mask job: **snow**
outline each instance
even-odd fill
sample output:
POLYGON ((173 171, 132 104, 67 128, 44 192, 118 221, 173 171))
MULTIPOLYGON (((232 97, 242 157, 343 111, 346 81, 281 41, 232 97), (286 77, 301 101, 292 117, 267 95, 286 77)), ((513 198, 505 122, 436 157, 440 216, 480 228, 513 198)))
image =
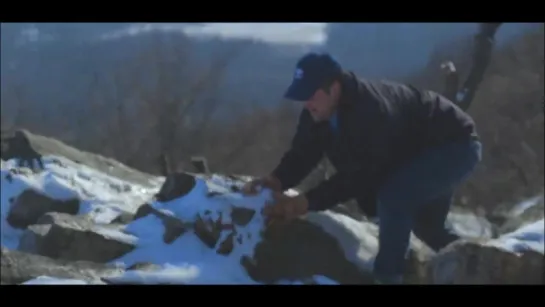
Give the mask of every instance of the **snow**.
POLYGON ((544 254, 545 242, 544 244, 545 226, 544 218, 535 222, 523 226, 517 230, 502 236, 496 239, 489 241, 488 244, 492 246, 498 247, 504 250, 519 254, 519 253, 530 250, 544 254))
MULTIPOLYGON (((188 231, 169 244, 163 242, 164 227, 160 218, 154 215, 149 215, 132 222, 119 230, 97 228, 103 235, 117 238, 136 245, 136 249, 111 262, 125 268, 139 262, 149 262, 159 266, 159 270, 149 271, 129 270, 120 275, 108 277, 111 283, 170 284, 259 284, 248 276, 240 261, 243 256, 252 256, 255 247, 261 240, 260 233, 264 226, 262 214, 256 214, 246 226, 233 225, 237 235, 241 237, 242 241, 234 240, 234 250, 228 255, 217 254, 216 249, 233 230, 223 230, 216 246, 211 249, 197 237, 193 230, 188 231)), ((65 199, 76 196, 83 201, 79 214, 89 215, 97 224, 108 224, 123 212, 135 213, 138 207, 148 202, 159 189, 164 179, 160 177, 151 180, 152 188, 124 181, 62 157, 46 156, 43 161, 47 170, 35 174, 29 173, 11 176, 11 182, 6 178, 12 168, 16 168, 16 160, 2 161, 1 174, 1 244, 11 249, 17 248, 22 231, 12 228, 6 221, 11 200, 28 188, 34 189, 54 198, 65 199)), ((251 208, 259 212, 270 198, 270 192, 265 190, 252 197, 231 191, 230 186, 236 182, 224 176, 214 174, 211 178, 197 177, 196 185, 186 196, 167 202, 151 202, 150 205, 164 213, 175 217, 188 225, 194 224, 198 216, 216 219, 221 216, 223 223, 229 223, 231 210, 236 207, 251 208), (216 196, 207 196, 211 191, 221 192, 216 196)), ((378 249, 378 226, 374 223, 357 221, 347 216, 330 211, 307 214, 307 220, 318 225, 338 240, 348 259, 366 271, 372 267, 375 254, 378 249)), ((543 219, 496 239, 490 240, 488 244, 514 252, 529 249, 544 253, 543 228, 543 219)), ((450 219, 460 235, 488 237, 488 227, 476 218, 453 214, 450 219)), ((23 284, 88 284, 83 281, 40 276, 23 284)), ((338 284, 322 276, 314 276, 312 282, 322 284, 338 284)), ((280 281, 279 284, 304 284, 304 281, 280 281)), ((296 195, 298 191, 290 190, 285 194, 296 195)))
POLYGON ((519 216, 525 212, 527 210, 539 204, 542 200, 544 196, 540 195, 526 200, 521 202, 518 204, 511 210, 509 215, 513 217, 519 216))
MULTIPOLYGON (((147 284, 162 283, 185 284, 258 284, 247 275, 245 270, 240 264, 240 260, 243 255, 252 256, 254 248, 261 241, 260 232, 264 225, 263 217, 257 213, 250 223, 243 227, 234 225, 237 235, 243 237, 242 244, 236 240, 233 252, 227 256, 221 255, 204 244, 193 231, 188 231, 168 245, 163 242, 164 227, 161 220, 155 215, 148 215, 129 224, 122 231, 97 227, 95 230, 106 236, 113 237, 136 245, 135 250, 113 261, 114 264, 127 267, 139 262, 149 262, 162 266, 159 270, 151 272, 130 270, 119 276, 110 277, 109 281, 117 283, 140 283, 147 284)), ((12 168, 16 168, 16 160, 2 161, 2 245, 12 249, 16 249, 23 231, 12 228, 6 221, 10 204, 9 199, 14 198, 27 188, 32 188, 54 198, 67 199, 76 196, 82 200, 82 207, 79 213, 88 215, 97 223, 109 223, 123 212, 134 213, 139 206, 149 201, 158 190, 163 181, 158 177, 152 189, 128 183, 62 157, 47 156, 43 158, 46 170, 38 173, 12 176, 11 183, 5 178, 12 168)), ((186 223, 191 224, 195 222, 197 216, 208 216, 216 219, 221 215, 223 223, 230 223, 230 211, 235 207, 251 208, 260 211, 270 197, 270 191, 262 191, 257 195, 248 197, 238 193, 231 192, 229 188, 234 182, 226 177, 215 175, 210 179, 198 178, 194 189, 183 197, 165 203, 151 202, 153 207, 186 223), (205 197, 211 191, 224 193, 214 197, 205 197)), ((65 280, 44 276, 27 282, 24 284, 62 284, 71 283, 86 284, 82 281, 65 280)), ((313 282, 329 284, 336 282, 316 275, 313 282)), ((224 230, 218 242, 223 241, 231 231, 224 230)), ((293 195, 297 191, 291 190, 286 193, 293 195)), ((279 283, 294 283, 285 280, 279 283)))
POLYGON ((85 281, 76 279, 69 279, 55 278, 47 276, 39 276, 39 277, 29 280, 21 284, 28 285, 85 285, 90 284, 85 281))
POLYGON ((450 212, 448 216, 448 222, 453 231, 459 235, 465 238, 482 239, 488 239, 493 237, 492 225, 486 218, 480 217, 473 213, 465 212, 450 212))
POLYGON ((324 211, 326 212, 310 213, 306 216, 308 220, 322 227, 322 229, 337 239, 343 249, 348 260, 354 263, 361 269, 369 271, 372 269, 375 253, 378 249, 378 226, 372 223, 362 223, 344 215, 330 211, 324 211))

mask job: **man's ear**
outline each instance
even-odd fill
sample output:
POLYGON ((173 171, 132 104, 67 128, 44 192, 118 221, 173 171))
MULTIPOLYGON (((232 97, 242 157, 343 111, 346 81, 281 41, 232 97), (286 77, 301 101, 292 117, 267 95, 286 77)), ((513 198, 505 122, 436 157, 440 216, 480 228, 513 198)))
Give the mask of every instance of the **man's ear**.
POLYGON ((336 98, 340 96, 341 86, 340 82, 338 81, 334 81, 330 88, 330 91, 332 95, 336 98))

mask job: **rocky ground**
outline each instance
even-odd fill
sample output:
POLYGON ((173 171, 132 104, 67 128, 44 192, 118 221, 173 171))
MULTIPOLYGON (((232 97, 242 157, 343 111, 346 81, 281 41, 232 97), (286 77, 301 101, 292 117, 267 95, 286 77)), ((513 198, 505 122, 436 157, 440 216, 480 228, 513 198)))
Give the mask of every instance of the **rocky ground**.
MULTIPOLYGON (((143 174, 105 158, 81 152, 49 139, 43 147, 50 146, 44 157, 45 170, 36 171, 16 166, 16 159, 2 160, 1 180, 2 232, 1 284, 42 283, 113 284, 286 284, 374 284, 370 271, 377 248, 378 227, 371 221, 352 217, 341 209, 311 214, 292 223, 265 227, 261 210, 269 195, 266 190, 253 197, 244 197, 238 191, 245 178, 216 175, 206 176, 178 173, 165 179, 143 174)), ((542 284, 544 256, 543 217, 536 208, 543 207, 542 196, 532 205, 515 213, 504 214, 493 222, 484 217, 462 212, 451 212, 450 220, 466 239, 435 254, 416 238, 411 239, 411 252, 408 258, 407 282, 433 284, 542 284)), ((37 135, 33 142, 45 142, 37 135)))

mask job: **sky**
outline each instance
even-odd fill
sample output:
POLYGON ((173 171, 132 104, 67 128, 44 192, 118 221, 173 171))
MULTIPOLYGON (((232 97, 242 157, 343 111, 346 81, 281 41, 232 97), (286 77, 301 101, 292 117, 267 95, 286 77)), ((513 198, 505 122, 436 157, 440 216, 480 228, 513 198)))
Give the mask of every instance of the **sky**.
POLYGON ((287 44, 291 43, 302 44, 321 44, 325 42, 327 37, 326 30, 327 23, 205 23, 201 25, 187 25, 185 31, 189 35, 196 35, 203 36, 207 35, 218 36, 226 38, 241 38, 260 39, 267 42, 276 43, 283 43, 287 44))
POLYGON ((325 42, 327 37, 326 30, 327 23, 197 23, 193 24, 183 23, 140 23, 115 31, 104 34, 102 38, 107 39, 111 39, 127 35, 136 35, 141 33, 160 29, 164 31, 180 31, 192 36, 206 37, 207 36, 226 38, 236 38, 255 39, 270 43, 297 44, 321 44, 325 42))

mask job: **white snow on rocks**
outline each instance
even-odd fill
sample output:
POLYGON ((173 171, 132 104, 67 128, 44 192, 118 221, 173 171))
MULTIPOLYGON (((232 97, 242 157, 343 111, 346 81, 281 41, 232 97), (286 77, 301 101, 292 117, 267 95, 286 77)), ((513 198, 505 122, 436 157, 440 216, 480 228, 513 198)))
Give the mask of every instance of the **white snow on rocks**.
MULTIPOLYGON (((233 251, 228 255, 222 255, 205 245, 191 229, 167 245, 162 239, 164 228, 162 221, 156 216, 151 214, 128 224, 123 231, 112 230, 103 234, 137 243, 137 249, 111 262, 127 267, 139 262, 149 262, 162 266, 158 271, 127 271, 122 275, 108 279, 117 283, 135 283, 150 284, 161 283, 184 284, 257 284, 247 274, 239 262, 243 255, 251 256, 255 247, 261 239, 260 232, 264 224, 261 214, 256 214, 246 226, 234 225, 236 232, 244 238, 242 243, 235 241, 233 251)), ((153 181, 154 188, 150 188, 123 181, 62 157, 44 156, 45 171, 35 174, 12 176, 11 180, 7 179, 10 169, 16 168, 16 160, 2 161, 1 174, 1 244, 14 250, 17 246, 23 231, 12 228, 6 221, 11 201, 25 189, 32 188, 54 198, 65 199, 76 196, 83 201, 79 214, 88 214, 97 223, 109 223, 123 212, 134 213, 139 206, 149 201, 158 190, 164 178, 160 177, 153 181)), ((150 205, 189 224, 195 223, 196 217, 208 214, 216 219, 221 215, 225 224, 230 222, 230 211, 234 207, 250 208, 259 212, 270 198, 269 191, 261 191, 258 195, 247 197, 228 189, 229 180, 221 176, 213 176, 209 181, 199 177, 193 190, 183 197, 164 203, 155 202, 150 205), (223 194, 212 197, 205 196, 212 190, 223 194)), ((339 240, 349 260, 366 269, 370 269, 378 243, 376 238, 379 230, 375 224, 360 222, 338 213, 327 211, 307 214, 308 220, 319 225, 339 240)), ((512 250, 531 249, 544 253, 543 219, 511 233, 490 241, 489 244, 512 250)), ((475 226, 466 226, 480 223, 455 216, 453 221, 463 236, 470 236, 477 231, 479 237, 488 236, 487 231, 475 226)), ((28 284, 87 284, 82 281, 61 279, 43 276, 23 283, 28 284)), ((336 282, 320 276, 315 276, 314 281, 323 284, 336 284, 336 282)), ((222 242, 229 232, 223 231, 218 242, 222 242)), ((292 190, 287 193, 294 195, 297 191, 292 190)))

